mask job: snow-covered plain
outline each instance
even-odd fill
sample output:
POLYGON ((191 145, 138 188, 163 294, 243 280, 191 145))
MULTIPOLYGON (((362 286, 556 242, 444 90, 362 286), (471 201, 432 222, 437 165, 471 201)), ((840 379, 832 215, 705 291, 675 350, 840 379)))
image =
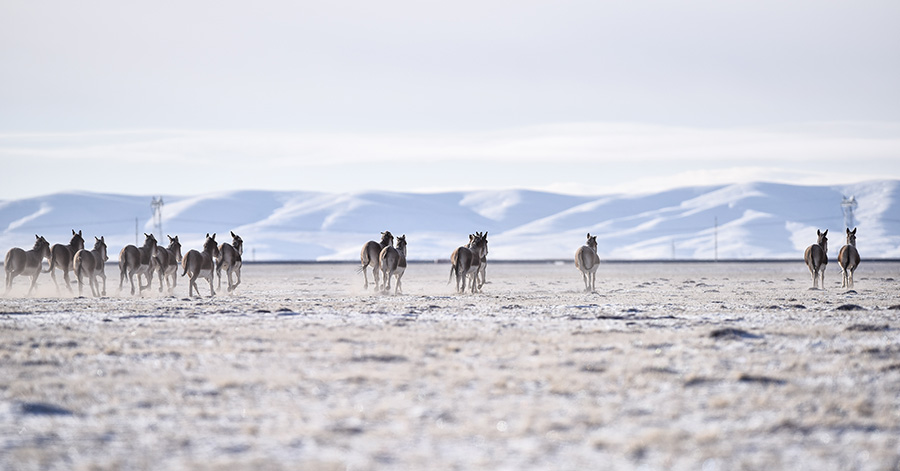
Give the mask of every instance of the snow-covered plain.
POLYGON ((15 286, 17 295, 0 301, 0 469, 34 470, 127 469, 676 469, 896 469, 900 462, 900 338, 898 331, 900 262, 862 262, 854 290, 841 289, 837 268, 829 264, 824 290, 810 290, 810 278, 802 261, 755 263, 603 263, 598 274, 598 293, 583 293, 581 276, 571 263, 492 263, 483 294, 456 295, 447 283, 448 263, 412 263, 404 277, 404 295, 380 295, 362 290, 362 277, 351 264, 251 264, 244 267, 244 282, 233 295, 208 296, 208 287, 201 283, 202 298, 187 298, 183 280, 172 297, 150 291, 140 298, 114 293, 102 299, 58 297, 50 280, 43 276, 37 298, 23 298, 25 283, 15 286))
MULTIPOLYGON (((385 230, 408 237, 410 260, 446 260, 454 248, 467 242, 467 234, 488 230, 490 257, 497 260, 570 260, 587 233, 597 234, 601 259, 637 260, 668 259, 799 259, 804 248, 814 242, 816 229, 829 229, 833 255, 843 242, 844 220, 841 203, 844 196, 856 197, 855 224, 859 227, 858 246, 863 258, 900 258, 900 181, 889 180, 841 186, 802 186, 768 183, 756 183, 676 189, 655 194, 577 196, 520 190, 428 193, 363 192, 340 194, 301 192, 246 191, 188 196, 164 195, 162 233, 179 236, 185 249, 199 249, 206 233, 217 233, 217 241, 229 241, 228 232, 233 230, 245 239, 245 260, 271 261, 278 260, 358 260, 361 245, 385 230)), ((44 236, 52 243, 68 243, 72 229, 82 230, 89 243, 93 236, 105 235, 112 261, 124 245, 135 244, 136 233, 154 231, 149 196, 115 195, 78 192, 0 202, 0 248, 31 247, 36 233, 44 236)))

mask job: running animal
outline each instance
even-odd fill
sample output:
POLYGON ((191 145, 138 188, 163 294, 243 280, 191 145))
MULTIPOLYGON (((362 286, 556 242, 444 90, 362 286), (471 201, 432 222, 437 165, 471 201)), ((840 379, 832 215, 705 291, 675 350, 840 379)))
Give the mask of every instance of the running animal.
POLYGON ((397 238, 397 248, 390 246, 383 248, 379 256, 379 263, 384 282, 384 292, 389 294, 390 290, 391 278, 396 275, 396 281, 395 294, 401 294, 401 278, 405 271, 407 264, 406 258, 407 256, 407 243, 404 235, 397 238))
POLYGON ((579 269, 583 276, 583 280, 585 285, 585 292, 596 292, 595 282, 596 272, 600 263, 600 259, 597 253, 597 236, 592 236, 588 232, 586 245, 579 247, 575 253, 575 266, 579 269))
POLYGON ((241 274, 243 246, 243 240, 232 231, 230 233, 233 239, 232 243, 222 243, 219 247, 219 251, 216 263, 216 271, 218 279, 218 288, 221 289, 222 277, 222 269, 224 268, 226 272, 228 284, 227 292, 233 292, 241 282, 241 274), (236 276, 237 281, 233 284, 232 279, 233 272, 236 276))
POLYGON ((450 258, 451 264, 450 279, 456 278, 456 289, 458 293, 464 293, 466 288, 467 281, 467 277, 471 277, 470 290, 473 294, 477 291, 478 273, 480 268, 481 260, 484 255, 486 248, 486 244, 483 234, 469 234, 469 243, 465 246, 459 247, 453 251, 450 258))
POLYGON ((60 292, 54 269, 57 267, 63 271, 63 276, 66 287, 71 294, 72 291, 69 273, 73 268, 74 257, 76 252, 84 248, 84 240, 80 230, 76 233, 73 228, 72 233, 73 235, 68 245, 59 244, 55 244, 50 248, 51 253, 50 266, 48 270, 57 288, 57 292, 60 292))
POLYGON ((806 249, 804 254, 804 258, 812 277, 813 285, 812 289, 819 289, 819 281, 821 280, 822 290, 825 287, 824 278, 825 269, 828 262, 827 257, 827 229, 823 232, 817 229, 817 242, 806 249))
POLYGON ((853 288, 854 284, 854 272, 860 262, 860 257, 856 247, 856 237, 857 227, 850 231, 848 227, 846 230, 847 238, 847 244, 840 248, 838 258, 838 262, 841 269, 842 277, 842 288, 853 288))
POLYGON ((170 241, 168 247, 159 246, 157 249, 153 270, 157 272, 159 280, 159 292, 163 292, 163 284, 164 280, 168 292, 171 294, 174 290, 177 284, 177 268, 181 263, 183 258, 180 243, 177 236, 173 237, 167 236, 170 241))
POLYGON ((79 296, 83 295, 84 276, 87 276, 91 292, 94 297, 105 296, 106 292, 106 279, 104 265, 108 259, 107 250, 107 246, 103 237, 99 238, 95 237, 95 243, 93 249, 89 251, 85 249, 80 250, 75 254, 74 261, 74 270, 79 286, 79 296), (97 279, 98 275, 103 277, 104 283, 101 293, 97 279))
POLYGON ((181 276, 190 275, 189 284, 189 296, 192 296, 194 290, 197 292, 197 296, 201 296, 195 280, 201 277, 207 280, 210 288, 211 296, 215 296, 215 292, 213 288, 213 280, 215 265, 215 260, 219 253, 219 249, 216 243, 215 238, 216 234, 214 232, 211 236, 207 233, 202 252, 193 249, 187 252, 182 261, 183 272, 181 276))
POLYGON ((121 291, 124 280, 127 276, 131 286, 131 294, 135 295, 134 278, 137 275, 138 287, 138 294, 141 294, 144 289, 148 289, 150 286, 152 271, 152 263, 156 256, 157 248, 157 242, 153 234, 145 234, 145 241, 143 246, 139 248, 133 245, 127 245, 120 251, 118 263, 120 270, 120 282, 119 291, 121 291), (146 287, 141 281, 141 275, 146 277, 148 281, 146 287))
POLYGON ((361 267, 356 271, 364 273, 365 282, 364 289, 368 289, 369 284, 367 275, 366 268, 372 266, 373 276, 376 292, 379 288, 379 273, 380 269, 379 262, 379 257, 381 252, 385 247, 392 246, 394 237, 389 231, 381 232, 382 237, 380 242, 370 241, 364 244, 360 253, 361 267))
POLYGON ((5 256, 4 267, 6 275, 5 281, 6 289, 4 294, 8 294, 11 289, 14 278, 20 275, 31 276, 32 281, 28 293, 28 297, 36 287, 36 282, 39 275, 42 271, 42 261, 45 257, 49 262, 51 257, 50 244, 41 236, 35 235, 36 239, 35 243, 32 249, 27 251, 17 247, 11 248, 5 256))

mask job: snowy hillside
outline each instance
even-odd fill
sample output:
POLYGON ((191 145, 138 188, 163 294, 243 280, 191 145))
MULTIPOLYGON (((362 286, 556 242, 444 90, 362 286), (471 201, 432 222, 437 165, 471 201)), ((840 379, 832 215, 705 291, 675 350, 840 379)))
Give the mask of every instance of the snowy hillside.
MULTIPOLYGON (((900 258, 900 181, 891 180, 836 187, 817 187, 764 183, 685 188, 646 195, 609 195, 577 196, 529 191, 493 191, 422 194, 381 192, 335 193, 247 191, 189 196, 164 195, 162 233, 179 236, 185 249, 199 248, 207 231, 217 233, 217 241, 231 241, 228 232, 233 230, 245 239, 245 260, 358 260, 361 245, 385 230, 408 236, 410 260, 447 259, 454 248, 465 243, 469 233, 488 230, 491 259, 570 259, 588 232, 597 235, 602 259, 800 259, 804 248, 815 241, 816 228, 830 229, 829 255, 834 256, 844 241, 843 196, 854 196, 858 204, 853 213, 859 228, 858 249, 864 258, 900 258)), ((0 251, 15 246, 30 248, 37 233, 53 243, 68 243, 72 229, 82 230, 90 247, 94 236, 105 235, 113 261, 124 244, 135 244, 136 232, 154 232, 149 196, 113 195, 77 192, 0 202, 0 251)))

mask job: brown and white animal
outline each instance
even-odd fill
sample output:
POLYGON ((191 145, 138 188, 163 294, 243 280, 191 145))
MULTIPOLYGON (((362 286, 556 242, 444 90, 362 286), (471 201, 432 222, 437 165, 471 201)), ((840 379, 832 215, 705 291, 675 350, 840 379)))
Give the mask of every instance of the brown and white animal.
POLYGON ((838 262, 841 268, 842 278, 842 288, 853 288, 854 282, 853 278, 854 272, 860 262, 860 257, 856 247, 856 237, 857 227, 850 231, 848 227, 846 230, 847 238, 847 244, 840 249, 838 257, 838 262))
POLYGON ((157 242, 153 234, 145 234, 145 241, 143 246, 139 248, 133 245, 127 245, 120 251, 118 263, 120 270, 120 283, 119 290, 121 291, 124 280, 127 276, 131 286, 131 294, 135 294, 134 277, 137 276, 139 292, 140 295, 144 289, 149 289, 152 272, 152 261, 156 257, 157 247, 157 242), (143 274, 147 279, 147 284, 145 285, 140 281, 143 274))
POLYGON ((578 248, 575 253, 575 265, 582 273, 585 286, 585 292, 592 292, 596 291, 595 283, 596 273, 600 263, 600 259, 597 253, 597 236, 592 236, 588 232, 586 244, 578 248))
POLYGON ((163 285, 164 281, 169 294, 173 291, 177 284, 177 268, 181 263, 183 258, 180 243, 177 236, 173 237, 167 236, 170 241, 168 247, 158 246, 154 259, 152 271, 157 273, 159 281, 159 292, 163 292, 163 285))
POLYGON ((73 235, 68 245, 58 244, 53 244, 50 250, 51 252, 50 266, 48 270, 57 288, 58 293, 59 289, 55 274, 55 267, 62 270, 65 283, 67 289, 72 293, 71 282, 69 276, 69 272, 73 267, 74 256, 76 252, 84 248, 84 240, 80 230, 76 233, 73 228, 72 233, 73 235))
POLYGON ((93 296, 97 297, 101 295, 105 296, 106 292, 106 279, 104 266, 108 259, 107 250, 107 246, 103 237, 99 238, 95 237, 95 243, 93 249, 89 251, 85 249, 80 250, 75 254, 74 261, 74 270, 79 286, 79 296, 83 295, 84 278, 86 275, 93 296), (98 275, 103 277, 103 288, 101 293, 97 279, 98 275))
POLYGON ((5 256, 4 267, 6 275, 5 281, 6 287, 5 294, 8 294, 11 289, 14 278, 20 275, 30 276, 32 280, 28 293, 29 297, 36 286, 36 282, 39 275, 42 271, 42 261, 45 257, 49 262, 51 257, 50 244, 41 236, 35 235, 36 239, 35 243, 32 249, 27 251, 17 247, 11 248, 5 256))
POLYGON ((224 267, 226 272, 228 284, 227 292, 233 292, 241 282, 242 253, 243 253, 243 239, 232 231, 230 233, 233 239, 232 243, 222 243, 219 247, 219 251, 216 262, 216 271, 218 279, 218 288, 221 289, 222 277, 221 273, 224 267), (236 282, 232 283, 232 274, 236 275, 236 282))
POLYGON ((484 251, 480 261, 479 269, 476 275, 477 283, 478 283, 477 287, 480 292, 482 290, 483 286, 486 282, 486 271, 488 248, 488 243, 487 236, 488 232, 486 230, 483 234, 479 232, 475 235, 482 237, 484 244, 484 251))
POLYGON ((362 248, 360 256, 361 262, 361 268, 357 270, 363 272, 365 281, 364 289, 367 289, 369 284, 366 271, 367 267, 372 266, 373 276, 376 292, 379 288, 379 273, 380 269, 379 262, 379 257, 381 252, 385 247, 392 246, 394 237, 389 231, 381 232, 382 237, 380 242, 368 241, 362 248))
POLYGON ((466 288, 467 281, 467 277, 471 277, 470 290, 473 294, 477 291, 478 273, 480 268, 481 260, 484 255, 486 247, 484 236, 479 233, 469 235, 469 242, 467 246, 459 247, 451 254, 451 267, 450 278, 456 277, 456 288, 458 293, 464 293, 466 288))
POLYGON ((825 268, 828 262, 827 257, 827 237, 828 229, 823 232, 817 229, 817 242, 806 249, 804 255, 804 259, 812 276, 813 288, 818 290, 820 279, 823 290, 825 286, 824 279, 825 268))
POLYGON ((384 292, 389 294, 390 290, 391 278, 396 276, 396 283, 395 294, 401 294, 401 278, 405 271, 407 264, 406 258, 407 256, 407 242, 404 235, 397 238, 397 248, 390 246, 383 248, 379 256, 379 265, 382 272, 384 283, 384 292))
POLYGON ((189 296, 192 296, 194 290, 197 292, 197 296, 200 296, 199 288, 197 287, 196 280, 201 277, 207 280, 210 288, 211 296, 216 295, 213 286, 213 280, 215 264, 215 260, 219 252, 215 239, 216 234, 214 232, 211 236, 207 233, 202 252, 193 249, 187 252, 182 261, 183 272, 181 276, 190 275, 189 284, 189 296))

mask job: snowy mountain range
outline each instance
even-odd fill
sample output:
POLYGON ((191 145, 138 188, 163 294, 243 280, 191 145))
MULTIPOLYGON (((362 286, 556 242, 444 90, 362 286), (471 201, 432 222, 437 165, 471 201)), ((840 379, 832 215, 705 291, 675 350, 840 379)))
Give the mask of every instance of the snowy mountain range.
POLYGON ((900 258, 900 181, 884 180, 841 186, 803 186, 769 183, 755 183, 683 188, 653 194, 577 196, 524 190, 427 193, 364 192, 337 194, 310 192, 243 191, 189 196, 162 195, 161 234, 151 212, 151 196, 142 196, 73 192, 0 202, 0 251, 16 246, 30 249, 37 233, 52 243, 68 243, 72 230, 81 230, 90 248, 95 236, 105 235, 112 262, 125 244, 143 243, 143 233, 155 232, 161 241, 167 241, 162 234, 179 235, 185 251, 200 247, 205 233, 216 233, 218 242, 230 242, 229 230, 245 239, 245 261, 358 261, 361 245, 388 229, 396 236, 406 234, 410 260, 447 260, 453 249, 468 242, 468 234, 483 230, 488 232, 490 260, 571 260, 576 249, 585 242, 587 233, 598 236, 600 257, 607 260, 690 259, 801 259, 804 248, 815 241, 816 229, 829 229, 829 255, 833 258, 844 243, 845 211, 852 208, 851 226, 859 226, 857 246, 863 258, 900 258))

